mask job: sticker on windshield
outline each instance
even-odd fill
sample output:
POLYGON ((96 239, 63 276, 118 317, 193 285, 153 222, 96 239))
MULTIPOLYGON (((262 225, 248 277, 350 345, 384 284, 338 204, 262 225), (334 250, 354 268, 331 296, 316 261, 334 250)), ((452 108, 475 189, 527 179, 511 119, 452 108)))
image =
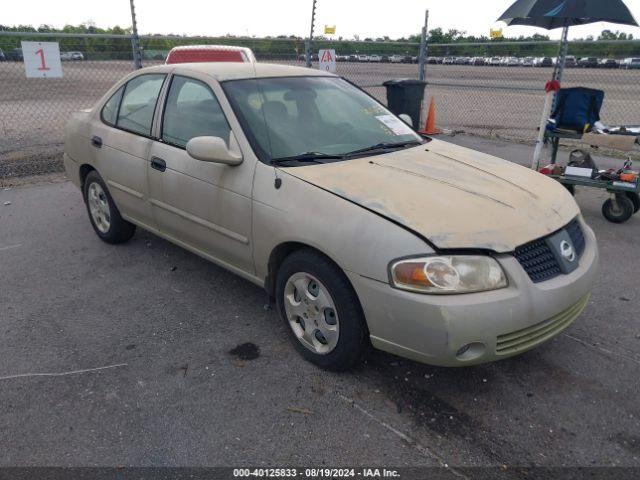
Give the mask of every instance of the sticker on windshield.
POLYGON ((408 135, 413 133, 410 127, 406 125, 403 121, 396 117, 387 113, 386 115, 379 115, 375 117, 378 120, 391 130, 395 135, 408 135))

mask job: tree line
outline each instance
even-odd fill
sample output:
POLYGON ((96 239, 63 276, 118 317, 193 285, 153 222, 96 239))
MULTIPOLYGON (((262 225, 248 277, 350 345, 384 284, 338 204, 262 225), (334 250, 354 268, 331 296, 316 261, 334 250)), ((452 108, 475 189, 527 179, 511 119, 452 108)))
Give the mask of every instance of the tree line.
MULTIPOLYGON (((469 35, 460 30, 435 28, 429 31, 429 56, 534 56, 556 56, 558 48, 557 43, 544 43, 550 40, 548 35, 536 34, 528 36, 493 38, 469 35)), ((228 35, 217 37, 207 37, 171 35, 146 35, 141 42, 144 58, 163 58, 167 51, 177 45, 200 44, 218 44, 250 47, 259 58, 287 58, 305 54, 305 38, 289 35, 270 36, 259 38, 228 35)), ((339 55, 362 54, 398 54, 416 56, 419 51, 420 34, 394 39, 387 36, 361 39, 357 35, 352 38, 318 36, 314 38, 314 50, 321 48, 334 48, 339 55)), ((570 43, 569 54, 577 57, 592 56, 603 58, 622 58, 630 56, 640 56, 640 42, 634 41, 633 36, 619 31, 603 30, 598 37, 588 37, 570 43)), ((75 37, 65 38, 38 38, 42 41, 59 41, 61 51, 81 51, 87 59, 131 59, 131 41, 126 38, 75 37)), ((114 27, 102 28, 89 24, 67 25, 60 30, 46 24, 36 28, 30 25, 0 26, 0 47, 5 51, 20 47, 21 37, 2 36, 2 31, 50 33, 85 34, 131 35, 131 28, 114 27)))

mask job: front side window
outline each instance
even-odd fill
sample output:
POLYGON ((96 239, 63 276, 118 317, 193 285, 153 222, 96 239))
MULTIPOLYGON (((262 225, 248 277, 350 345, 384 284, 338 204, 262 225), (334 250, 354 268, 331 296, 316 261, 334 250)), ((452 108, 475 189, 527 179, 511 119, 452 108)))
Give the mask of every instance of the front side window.
POLYGON ((230 128, 225 116, 212 90, 203 82, 194 79, 175 75, 173 79, 167 96, 164 113, 162 131, 162 139, 166 142, 181 147, 185 147, 188 141, 192 138, 200 136, 212 136, 219 137, 228 143, 229 139, 230 128))
POLYGON ((358 150, 371 149, 380 145, 408 145, 421 143, 422 139, 397 117, 365 93, 342 79, 334 77, 278 77, 227 81, 222 84, 226 94, 261 160, 268 162, 312 153, 317 154, 336 156, 346 159, 358 150))
POLYGON ((114 126, 116 125, 118 109, 124 88, 123 86, 116 91, 105 104, 101 112, 102 120, 109 125, 114 126))
POLYGON ((165 74, 145 74, 131 80, 126 84, 117 119, 117 127, 136 133, 149 136, 151 132, 154 112, 160 90, 165 77, 165 74))

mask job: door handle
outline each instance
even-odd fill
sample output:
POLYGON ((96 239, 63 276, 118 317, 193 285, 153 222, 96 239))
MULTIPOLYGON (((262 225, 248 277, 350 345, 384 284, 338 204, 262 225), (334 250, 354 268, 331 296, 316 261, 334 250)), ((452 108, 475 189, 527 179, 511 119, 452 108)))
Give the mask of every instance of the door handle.
POLYGON ((96 147, 99 148, 103 147, 102 146, 102 140, 99 136, 95 136, 95 135, 91 137, 91 144, 96 147))
POLYGON ((166 169, 166 161, 158 157, 152 157, 151 162, 151 167, 163 173, 166 169))

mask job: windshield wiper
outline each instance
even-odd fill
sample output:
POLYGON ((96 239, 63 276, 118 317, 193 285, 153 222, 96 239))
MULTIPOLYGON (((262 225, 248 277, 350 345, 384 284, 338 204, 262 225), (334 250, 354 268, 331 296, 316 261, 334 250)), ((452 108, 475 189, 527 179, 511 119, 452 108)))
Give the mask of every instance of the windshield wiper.
POLYGON ((384 142, 380 143, 367 147, 345 153, 344 156, 347 157, 355 155, 379 150, 384 151, 403 148, 410 146, 415 146, 423 144, 423 142, 416 140, 400 142, 393 143, 391 142, 384 142))
POLYGON ((277 164, 289 162, 294 161, 300 162, 304 162, 325 163, 321 160, 342 159, 344 155, 335 154, 331 154, 320 152, 306 152, 297 155, 285 157, 281 157, 277 158, 271 160, 271 164, 277 165, 277 164))

